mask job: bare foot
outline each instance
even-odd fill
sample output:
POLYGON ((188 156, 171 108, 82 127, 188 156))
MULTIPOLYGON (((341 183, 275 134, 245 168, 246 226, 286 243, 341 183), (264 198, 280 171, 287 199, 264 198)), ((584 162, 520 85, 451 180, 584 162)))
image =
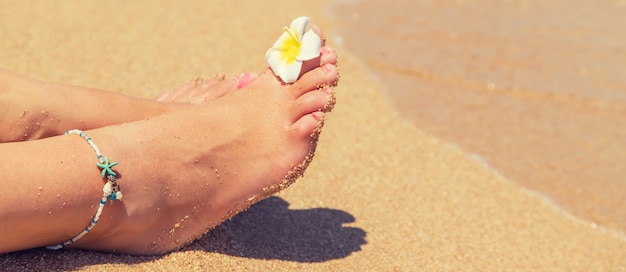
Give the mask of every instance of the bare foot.
MULTIPOLYGON (((300 78, 292 84, 284 84, 267 68, 247 86, 236 92, 231 92, 195 107, 163 107, 156 101, 136 101, 132 98, 91 89, 29 80, 8 72, 0 73, 0 81, 12 83, 4 94, 5 98, 21 90, 34 90, 22 101, 33 109, 20 114, 17 122, 11 119, 12 114, 0 118, 0 124, 13 122, 19 136, 20 123, 27 117, 29 122, 49 120, 51 123, 38 123, 38 138, 48 136, 70 125, 81 124, 79 128, 102 127, 87 132, 105 156, 119 162, 115 169, 124 200, 107 204, 96 227, 70 247, 144 255, 164 253, 185 245, 215 226, 258 201, 289 186, 302 174, 312 159, 326 112, 331 110, 335 102, 333 88, 338 81, 337 58, 335 51, 324 48, 322 56, 306 65, 300 78), (123 112, 111 118, 96 122, 99 115, 88 116, 81 109, 95 109, 98 102, 106 101, 108 107, 98 106, 104 109, 142 104, 141 108, 123 112), (76 107, 62 107, 38 97, 40 91, 54 91, 61 100, 78 93, 83 102, 76 107), (46 118, 28 117, 32 111, 46 118), (54 107, 41 110, 43 104, 54 107)), ((11 211, 2 215, 7 224, 0 225, 5 237, 0 244, 0 253, 60 243, 82 231, 92 219, 103 189, 92 182, 101 184, 100 173, 95 172, 93 150, 71 135, 39 140, 3 144, 0 153, 11 160, 2 165, 5 172, 11 168, 12 174, 2 181, 3 187, 13 193, 0 201, 0 211, 11 211)), ((20 109, 11 99, 0 99, 4 111, 11 112, 20 109)))
MULTIPOLYGON (((213 77, 208 80, 200 77, 191 82, 185 83, 171 90, 165 91, 156 96, 155 100, 161 102, 189 103, 194 105, 198 105, 203 103, 223 96, 237 89, 240 89, 252 83, 259 75, 251 72, 246 72, 236 75, 232 78, 226 79, 225 75, 217 72, 213 77)), ((337 57, 334 51, 325 45, 325 39, 323 34, 317 25, 311 24, 310 26, 312 30, 322 37, 322 45, 320 57, 304 62, 300 76, 309 71, 315 68, 328 63, 337 65, 337 57)))
POLYGON ((190 242, 218 224, 260 200, 287 187, 301 175, 312 159, 318 135, 324 119, 324 109, 330 109, 334 100, 332 89, 338 78, 336 65, 327 64, 306 73, 292 85, 283 85, 268 68, 250 85, 238 91, 200 106, 175 112, 143 121, 105 128, 89 132, 94 141, 99 140, 105 145, 109 138, 118 141, 109 145, 109 156, 120 161, 118 170, 122 176, 120 182, 125 195, 122 203, 117 202, 107 206, 101 220, 105 222, 76 243, 75 247, 135 254, 158 254, 178 248, 190 242))
POLYGON ((256 73, 249 72, 245 72, 227 79, 224 74, 217 73, 210 78, 206 79, 202 77, 197 78, 191 82, 184 83, 170 90, 165 91, 156 96, 155 100, 160 102, 187 103, 195 105, 201 104, 207 101, 215 99, 223 96, 234 90, 240 89, 248 85, 257 77, 256 73))

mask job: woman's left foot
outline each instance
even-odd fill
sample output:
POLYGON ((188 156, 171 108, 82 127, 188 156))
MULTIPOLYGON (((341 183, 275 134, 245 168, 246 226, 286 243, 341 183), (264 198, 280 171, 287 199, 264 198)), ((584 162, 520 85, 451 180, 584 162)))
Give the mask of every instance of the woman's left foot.
POLYGON ((218 73, 207 79, 199 77, 192 81, 180 85, 170 90, 162 92, 154 98, 156 101, 174 103, 187 103, 195 105, 198 105, 223 96, 235 90, 240 89, 250 84, 257 76, 255 73, 249 72, 245 72, 240 74, 236 75, 231 78, 226 78, 224 74, 218 73))

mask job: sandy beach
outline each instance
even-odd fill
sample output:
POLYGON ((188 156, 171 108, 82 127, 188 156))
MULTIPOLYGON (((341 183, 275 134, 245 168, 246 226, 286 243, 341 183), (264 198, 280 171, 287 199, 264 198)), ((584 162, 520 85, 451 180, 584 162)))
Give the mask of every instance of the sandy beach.
MULTIPOLYGON (((225 1, 131 1, 0 1, 0 20, 0 67, 41 79, 91 87, 147 98, 195 77, 220 71, 229 74, 265 68, 264 54, 285 25, 297 16, 308 15, 328 33, 329 44, 337 48, 340 56, 341 82, 337 90, 337 105, 327 119, 314 160, 303 178, 282 193, 261 202, 218 227, 183 249, 163 256, 141 257, 74 250, 52 251, 37 249, 0 255, 0 269, 7 271, 84 270, 93 271, 367 271, 626 271, 626 239, 623 233, 573 214, 507 177, 502 170, 463 146, 399 113, 384 90, 388 83, 373 76, 366 60, 351 51, 335 33, 342 23, 327 14, 331 1, 286 1, 278 5, 273 1, 225 1)), ((357 14, 346 9, 346 16, 357 14)), ((442 84, 435 80, 428 84, 442 84)))

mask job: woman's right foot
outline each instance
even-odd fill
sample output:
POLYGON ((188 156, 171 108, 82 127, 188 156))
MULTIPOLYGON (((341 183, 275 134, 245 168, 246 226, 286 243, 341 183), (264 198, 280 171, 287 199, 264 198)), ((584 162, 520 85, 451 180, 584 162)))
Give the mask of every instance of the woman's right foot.
MULTIPOLYGON (((14 122, 19 137, 20 126, 37 124, 36 134, 23 135, 31 140, 53 135, 59 131, 73 128, 90 129, 87 133, 107 157, 120 163, 114 169, 125 199, 106 205, 94 229, 70 247, 136 254, 158 254, 178 248, 192 241, 213 227, 253 204, 289 186, 303 173, 312 159, 326 112, 331 110, 335 102, 333 88, 339 79, 334 51, 322 50, 322 56, 305 64, 301 77, 292 84, 284 84, 268 68, 247 86, 236 92, 231 92, 196 107, 189 107, 143 100, 86 88, 27 80, 11 80, 18 75, 7 72, 0 73, 4 82, 15 83, 3 95, 10 98, 13 91, 34 89, 10 110, 24 109, 15 122, 8 114, 3 122, 14 122), (67 107, 37 96, 42 91, 54 91, 60 100, 71 96, 82 102, 75 107, 67 107), (170 112, 166 104, 176 108, 170 112)), ((40 179, 23 188, 30 199, 24 210, 34 211, 38 220, 47 222, 45 229, 32 224, 26 228, 5 227, 8 238, 4 240, 0 253, 60 243, 84 230, 99 205, 92 200, 98 200, 103 190, 93 183, 102 184, 101 176, 92 163, 93 151, 71 135, 24 143, 6 144, 5 153, 25 161, 33 156, 22 156, 36 150, 47 157, 36 175, 48 175, 53 177, 40 179)), ((12 220, 29 222, 33 219, 13 213, 12 220)), ((9 199, 4 204, 9 207, 16 202, 9 199)), ((2 100, 13 106, 14 100, 2 100)))
POLYGON ((337 83, 338 73, 334 56, 326 64, 306 73, 295 84, 285 85, 268 68, 247 87, 196 107, 167 114, 147 120, 89 132, 94 141, 112 138, 119 142, 108 144, 109 157, 119 159, 120 185, 124 193, 123 209, 119 202, 106 209, 100 221, 108 221, 77 242, 75 247, 135 254, 158 254, 178 248, 192 241, 213 227, 253 204, 287 187, 302 175, 312 158, 326 111, 330 110, 334 101, 333 86, 337 83), (115 151, 116 146, 124 147, 115 151))

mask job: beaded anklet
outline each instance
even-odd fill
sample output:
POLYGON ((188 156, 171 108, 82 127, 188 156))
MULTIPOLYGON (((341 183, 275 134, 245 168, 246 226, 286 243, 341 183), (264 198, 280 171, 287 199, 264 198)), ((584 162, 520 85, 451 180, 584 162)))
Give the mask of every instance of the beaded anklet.
POLYGON ((102 170, 101 174, 102 178, 106 178, 106 182, 103 188, 103 195, 99 205, 99 207, 91 222, 82 232, 75 236, 60 244, 52 246, 46 246, 47 249, 56 250, 60 249, 72 244, 81 238, 90 231, 97 223, 108 198, 110 201, 121 200, 123 195, 119 190, 116 178, 117 174, 111 168, 117 165, 119 162, 110 162, 108 158, 102 156, 99 149, 92 141, 90 137, 80 130, 74 129, 75 130, 70 130, 65 133, 66 135, 70 134, 74 134, 78 135, 84 139, 96 153, 98 160, 97 166, 102 170))

